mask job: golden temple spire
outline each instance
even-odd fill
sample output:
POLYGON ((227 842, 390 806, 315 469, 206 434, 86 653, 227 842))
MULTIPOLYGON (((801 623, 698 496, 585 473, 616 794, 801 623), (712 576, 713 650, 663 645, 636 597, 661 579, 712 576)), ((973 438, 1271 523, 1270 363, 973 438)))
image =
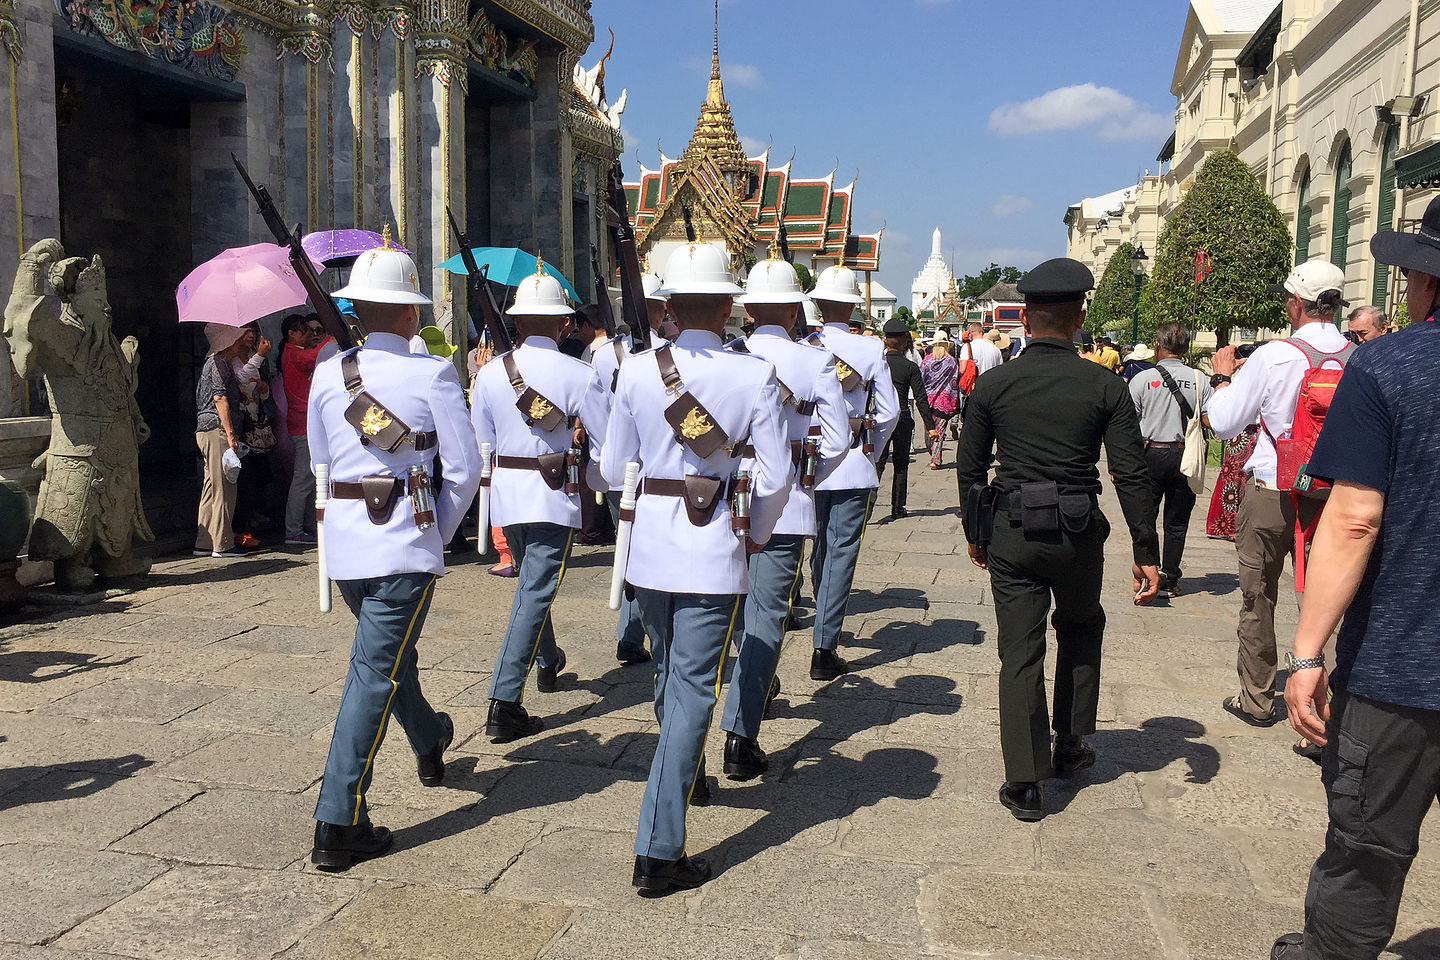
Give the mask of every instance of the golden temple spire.
POLYGON ((714 18, 714 37, 712 51, 712 64, 707 99, 707 104, 713 106, 725 105, 720 69, 718 51, 718 12, 719 0, 716 0, 714 18))
POLYGON ((748 158, 740 142, 723 89, 718 52, 718 0, 715 6, 715 28, 712 49, 712 64, 706 99, 702 105, 697 124, 686 152, 686 157, 696 161, 701 156, 709 156, 724 173, 732 175, 734 182, 732 186, 739 190, 740 180, 749 170, 748 158))

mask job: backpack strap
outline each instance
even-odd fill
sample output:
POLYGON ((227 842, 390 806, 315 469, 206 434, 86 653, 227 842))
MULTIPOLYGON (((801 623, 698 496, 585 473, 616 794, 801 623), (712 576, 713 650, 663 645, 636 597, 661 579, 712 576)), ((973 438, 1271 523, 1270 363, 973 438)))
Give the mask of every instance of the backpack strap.
POLYGON ((1179 405, 1183 418, 1183 422, 1187 424, 1193 418, 1195 410, 1183 395, 1176 381, 1163 367, 1157 364, 1156 369, 1167 387, 1179 405))

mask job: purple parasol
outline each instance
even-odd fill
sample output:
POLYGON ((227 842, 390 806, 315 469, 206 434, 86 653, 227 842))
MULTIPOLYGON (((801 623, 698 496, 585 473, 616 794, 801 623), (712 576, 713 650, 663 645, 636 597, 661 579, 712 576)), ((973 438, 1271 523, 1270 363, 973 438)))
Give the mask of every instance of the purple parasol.
MULTIPOLYGON (((337 261, 351 260, 368 250, 383 246, 383 239, 380 234, 370 231, 355 229, 338 229, 311 233, 303 237, 301 243, 304 250, 314 259, 326 264, 332 264, 337 261)), ((409 251, 392 243, 392 248, 403 251, 408 255, 409 251)))

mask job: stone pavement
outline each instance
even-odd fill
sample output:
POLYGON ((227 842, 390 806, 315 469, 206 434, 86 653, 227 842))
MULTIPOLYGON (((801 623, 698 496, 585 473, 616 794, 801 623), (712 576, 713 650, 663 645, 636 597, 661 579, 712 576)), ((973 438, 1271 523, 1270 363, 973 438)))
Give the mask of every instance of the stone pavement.
MULTIPOLYGON (((190 559, 159 564, 149 589, 99 607, 39 613, 0 632, 0 956, 3 960, 321 958, 788 958, 898 960, 912 956, 1212 960, 1266 957, 1274 936, 1299 927, 1308 867, 1320 849, 1326 813, 1315 767, 1292 754, 1289 729, 1255 730, 1229 718, 1218 704, 1234 687, 1233 613, 1237 600, 1233 547, 1192 534, 1184 597, 1143 610, 1128 603, 1128 547, 1114 502, 1107 599, 1110 615, 1096 765, 1075 790, 1052 782, 1044 821, 1023 826, 1000 807, 994 614, 985 576, 969 564, 953 513, 953 471, 929 472, 920 460, 912 471, 912 518, 869 528, 848 623, 853 674, 825 686, 808 680, 808 634, 791 634, 781 668, 783 691, 761 736, 774 761, 771 775, 745 786, 721 780, 714 805, 690 813, 690 849, 718 861, 718 875, 702 889, 647 901, 629 887, 633 830, 655 734, 645 669, 615 664, 611 615, 604 608, 610 551, 579 550, 553 613, 571 662, 561 693, 527 697, 548 727, 534 739, 496 747, 481 737, 487 682, 513 587, 468 562, 441 583, 420 646, 425 691, 455 718, 458 734, 445 788, 421 789, 403 736, 393 732, 380 752, 371 800, 375 820, 396 829, 395 853, 337 876, 307 866, 313 807, 353 628, 347 612, 317 613, 312 555, 273 553, 227 564, 190 559)), ((1434 817, 1405 895, 1393 957, 1440 956, 1440 817, 1434 817)))

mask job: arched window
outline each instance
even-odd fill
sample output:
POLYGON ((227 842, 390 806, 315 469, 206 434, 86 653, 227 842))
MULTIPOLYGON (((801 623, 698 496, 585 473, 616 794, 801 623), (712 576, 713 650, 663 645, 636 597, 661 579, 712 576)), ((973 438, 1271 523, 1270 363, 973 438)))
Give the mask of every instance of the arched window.
POLYGON ((1343 271, 1346 267, 1349 239, 1349 212, 1351 193, 1348 184, 1352 174, 1351 150, 1348 141, 1341 149, 1335 166, 1334 207, 1332 223, 1332 234, 1331 261, 1343 271))
POLYGON ((1311 210, 1309 206, 1310 192, 1310 172, 1307 168, 1300 182, 1296 223, 1296 246, 1295 261, 1297 265, 1304 262, 1309 258, 1311 210))
MULTIPOLYGON (((1396 183, 1395 154, 1398 149, 1399 129, 1398 123, 1392 123, 1383 144, 1378 186, 1379 192, 1377 206, 1377 231, 1393 230, 1396 198, 1396 183)), ((1390 268, 1386 265, 1376 262, 1371 303, 1386 310, 1389 290, 1390 268)))

